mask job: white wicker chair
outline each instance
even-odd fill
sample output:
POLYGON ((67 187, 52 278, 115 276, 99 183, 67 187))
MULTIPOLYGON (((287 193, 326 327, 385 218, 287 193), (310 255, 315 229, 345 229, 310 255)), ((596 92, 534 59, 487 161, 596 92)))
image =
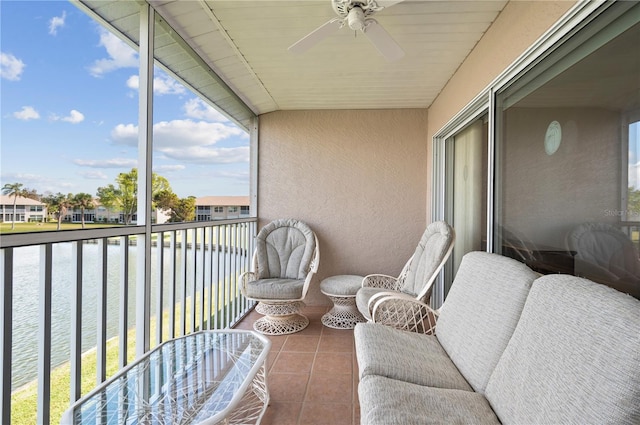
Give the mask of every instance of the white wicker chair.
POLYGON ((377 315, 376 322, 381 322, 387 325, 403 329, 427 332, 431 322, 435 323, 434 310, 430 309, 426 304, 431 294, 432 286, 438 274, 451 254, 455 241, 455 230, 444 221, 438 221, 430 224, 425 231, 413 255, 408 261, 397 278, 388 275, 376 274, 365 276, 361 288, 356 295, 356 303, 359 310, 367 320, 374 321, 374 311, 377 315))
POLYGON ((287 334, 300 331, 307 327, 309 320, 298 312, 305 306, 303 300, 307 293, 312 277, 316 273, 319 262, 319 247, 317 237, 307 224, 293 219, 281 219, 271 222, 262 228, 256 238, 256 249, 253 256, 253 270, 240 275, 241 292, 246 298, 259 301, 256 311, 265 316, 254 322, 254 329, 264 334, 275 335, 287 334))

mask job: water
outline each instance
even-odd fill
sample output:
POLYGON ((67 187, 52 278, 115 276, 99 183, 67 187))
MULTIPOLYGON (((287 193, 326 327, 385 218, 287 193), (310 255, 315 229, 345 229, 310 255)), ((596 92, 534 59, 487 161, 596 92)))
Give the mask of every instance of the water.
MULTIPOLYGON (((40 248, 35 246, 14 249, 13 335, 13 352, 12 389, 16 389, 22 385, 37 378, 37 365, 39 330, 39 294, 40 248)), ((52 335, 52 368, 70 360, 71 315, 74 310, 72 303, 72 292, 75 286, 71 243, 53 244, 52 301, 52 315, 51 319, 52 335)), ((97 244, 85 244, 83 251, 82 352, 95 348, 97 340, 98 303, 99 283, 101 279, 100 270, 102 257, 97 244)), ((118 335, 119 310, 121 246, 109 245, 107 250, 107 339, 118 335)), ((130 328, 135 325, 135 309, 136 246, 129 248, 128 274, 129 278, 128 323, 130 328)), ((157 294, 157 273, 156 248, 152 248, 151 291, 151 316, 155 315, 157 294)), ((169 282, 170 277, 169 248, 165 248, 165 260, 163 265, 164 287, 163 296, 165 308, 169 306, 169 282)), ((188 254, 193 251, 190 248, 187 252, 187 280, 193 283, 193 255, 188 254)), ((202 269, 197 266, 196 281, 200 286, 202 269)), ((177 249, 176 268, 180 267, 181 250, 177 249)), ((176 292, 176 302, 181 302, 181 292, 179 288, 176 292)), ((193 291, 191 283, 187 287, 187 297, 193 291)))

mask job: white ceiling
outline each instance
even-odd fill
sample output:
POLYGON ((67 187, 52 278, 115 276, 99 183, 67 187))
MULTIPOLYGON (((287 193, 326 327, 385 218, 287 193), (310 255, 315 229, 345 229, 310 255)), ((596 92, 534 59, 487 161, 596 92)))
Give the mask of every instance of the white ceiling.
MULTIPOLYGON (((335 16, 330 0, 191 0, 148 0, 154 9, 171 25, 182 38, 246 104, 257 115, 277 110, 328 109, 425 108, 430 105, 506 4, 507 0, 473 1, 448 1, 406 0, 376 13, 374 17, 407 53, 398 61, 388 63, 363 34, 357 34, 345 27, 301 55, 293 55, 286 48, 335 16)), ((124 4, 133 2, 81 0, 83 4, 136 41, 134 22, 124 4)), ((189 65, 181 65, 178 56, 169 54, 169 42, 162 63, 171 70, 186 69, 189 65)), ((228 101, 224 107, 232 117, 236 114, 228 101)))

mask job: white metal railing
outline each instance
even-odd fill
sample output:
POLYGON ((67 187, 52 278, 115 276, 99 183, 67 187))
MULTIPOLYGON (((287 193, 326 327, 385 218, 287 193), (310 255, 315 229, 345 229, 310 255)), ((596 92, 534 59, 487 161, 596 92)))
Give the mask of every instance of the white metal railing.
POLYGON ((146 259, 152 266, 152 273, 146 277, 147 282, 137 282, 134 257, 149 251, 143 248, 145 230, 143 226, 124 226, 87 230, 3 235, 0 241, 0 301, 3 309, 0 315, 0 424, 10 424, 12 420, 12 393, 16 386, 13 372, 22 349, 15 349, 16 341, 22 337, 16 318, 20 312, 14 305, 25 289, 16 276, 23 266, 23 248, 29 250, 25 257, 37 257, 37 270, 32 273, 37 289, 37 299, 26 300, 38 305, 37 316, 30 319, 38 323, 38 338, 30 338, 37 352, 37 423, 46 424, 58 419, 51 416, 52 391, 68 391, 70 404, 82 397, 83 355, 87 350, 87 336, 95 335, 94 343, 89 342, 89 349, 95 350, 96 366, 96 385, 107 380, 107 343, 114 338, 118 339, 118 368, 124 368, 132 355, 128 339, 131 331, 152 330, 150 349, 169 339, 204 329, 221 329, 233 326, 255 305, 240 294, 237 277, 249 268, 256 234, 256 218, 153 225, 151 233, 151 258, 146 259), (71 386, 67 389, 52 388, 51 371, 60 363, 58 342, 51 330, 60 335, 60 324, 54 320, 52 297, 60 298, 60 290, 67 291, 61 295, 68 301, 68 322, 61 326, 69 334, 68 351, 70 356, 62 361, 69 364, 71 386), (152 302, 144 323, 139 323, 139 303, 129 301, 141 293, 134 288, 141 284, 151 292, 144 295, 152 302), (68 285, 59 282, 66 279, 68 285))

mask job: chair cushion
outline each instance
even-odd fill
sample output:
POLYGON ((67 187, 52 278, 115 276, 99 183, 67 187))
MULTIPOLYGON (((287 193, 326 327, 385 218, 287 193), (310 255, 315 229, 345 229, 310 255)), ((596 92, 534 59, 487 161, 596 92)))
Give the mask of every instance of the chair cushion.
POLYGON ((378 293, 383 292, 388 292, 391 290, 382 288, 362 287, 357 291, 356 296, 356 305, 358 309, 365 319, 372 320, 371 315, 368 308, 368 303, 372 296, 378 293))
POLYGON ((357 292, 362 286, 363 276, 353 275, 337 275, 328 277, 322 280, 320 284, 320 291, 326 294, 337 296, 355 296, 357 292))
POLYGON ((315 248, 315 237, 312 230, 304 223, 293 219, 283 219, 273 221, 262 228, 256 237, 257 269, 258 277, 262 279, 273 278, 304 279, 308 273, 315 248))
POLYGON ((358 366, 361 380, 366 375, 378 375, 426 386, 472 391, 472 389, 447 355, 435 336, 401 331, 382 325, 374 323, 358 323, 354 330, 358 366))
POLYGON ((506 423, 640 424, 640 300, 588 280, 566 275, 548 275, 537 280, 533 285, 516 329, 486 388, 486 396, 500 419, 506 423))
POLYGON ((438 221, 428 225, 418 244, 414 253, 402 287, 401 291, 416 297, 422 292, 424 288, 432 279, 437 271, 450 248, 454 240, 454 231, 445 221, 438 221))
POLYGON ((514 331, 532 283, 539 275, 520 262, 500 255, 483 252, 471 252, 464 256, 451 288, 441 309, 436 328, 437 338, 454 363, 475 391, 483 393, 490 376, 514 331))
POLYGON ((304 279, 282 279, 277 278, 273 279, 261 279, 247 283, 245 290, 245 296, 251 299, 278 300, 288 300, 301 299, 304 283, 304 279))
POLYGON ((359 383, 358 387, 361 415, 361 423, 369 425, 395 425, 456 424, 496 424, 500 423, 486 399, 480 394, 475 392, 427 387, 374 375, 370 375, 363 378, 359 383))

